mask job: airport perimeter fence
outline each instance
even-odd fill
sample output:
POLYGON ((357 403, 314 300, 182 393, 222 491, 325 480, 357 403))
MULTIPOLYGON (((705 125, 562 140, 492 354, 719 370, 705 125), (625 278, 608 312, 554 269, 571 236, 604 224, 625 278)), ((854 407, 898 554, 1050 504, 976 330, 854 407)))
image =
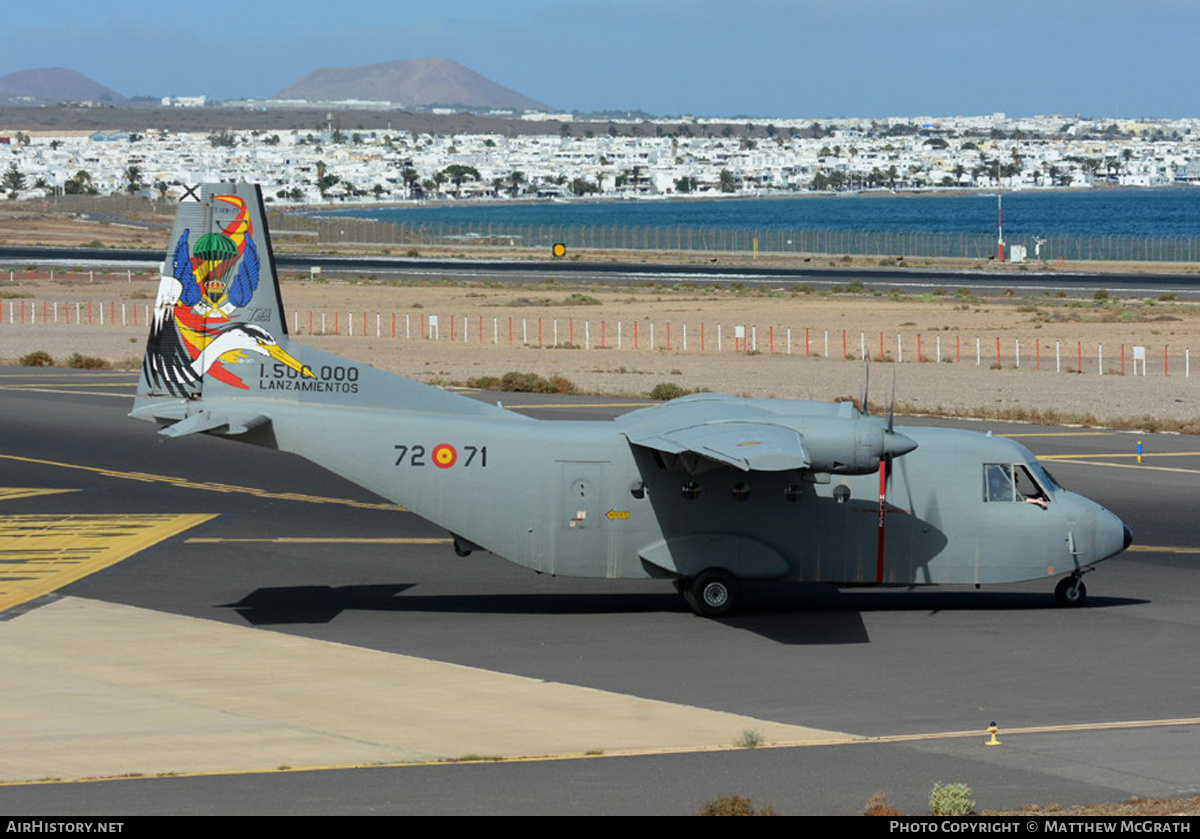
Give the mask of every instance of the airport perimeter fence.
MULTIPOLYGON (((425 312, 353 312, 292 309, 287 321, 293 335, 313 339, 337 337, 433 342, 497 348, 552 348, 591 351, 627 351, 656 353, 746 354, 752 356, 789 356, 859 362, 869 355, 874 362, 899 363, 971 364, 995 370, 1022 369, 1060 373, 1090 373, 1104 375, 1180 375, 1190 379, 1190 349, 1161 344, 1108 344, 1075 340, 1030 339, 898 332, 872 332, 799 326, 657 321, 439 314, 425 312)), ((152 303, 109 300, 50 301, 0 298, 0 330, 40 325, 147 330, 152 311, 152 303)))
MULTIPOLYGON (((986 261, 997 256, 996 233, 947 233, 908 231, 868 231, 829 229, 764 229, 687 226, 541 225, 500 222, 453 223, 447 222, 397 223, 342 216, 320 216, 268 209, 268 220, 273 234, 282 240, 297 237, 319 247, 357 245, 406 250, 433 247, 468 250, 476 247, 550 250, 554 244, 565 244, 568 256, 575 250, 729 253, 807 257, 946 258, 986 261)), ((1200 263, 1200 236, 1088 235, 1043 235, 1008 234, 1005 245, 1025 247, 1027 260, 1047 263, 1089 261, 1200 263)), ((62 195, 44 199, 45 203, 58 209, 95 215, 173 214, 174 200, 127 196, 62 195)))
MULTIPOLYGON (((272 213, 270 221, 273 233, 309 237, 317 246, 366 245, 404 250, 433 247, 468 250, 473 247, 534 249, 549 252, 555 244, 565 245, 568 257, 574 251, 650 251, 658 253, 738 253, 744 255, 837 258, 845 256, 887 259, 947 258, 986 261, 997 256, 997 241, 995 233, 942 233, 930 232, 725 228, 686 226, 540 225, 493 222, 465 223, 391 223, 352 218, 306 217, 272 213)), ((1025 247, 1027 261, 1054 263, 1069 261, 1168 262, 1200 262, 1200 236, 1066 235, 1040 237, 1018 234, 1006 236, 1006 260, 1014 245, 1025 247)))

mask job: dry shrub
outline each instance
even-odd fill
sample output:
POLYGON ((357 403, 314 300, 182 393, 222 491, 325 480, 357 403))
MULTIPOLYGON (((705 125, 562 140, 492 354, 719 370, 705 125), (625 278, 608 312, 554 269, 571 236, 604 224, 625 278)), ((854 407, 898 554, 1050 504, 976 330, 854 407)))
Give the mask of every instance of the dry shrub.
POLYGON ((772 805, 766 805, 756 812, 752 798, 736 795, 728 795, 719 797, 705 803, 698 812, 698 816, 773 816, 777 815, 772 805))
POLYGON ((903 815, 899 810, 887 803, 886 794, 880 791, 873 794, 864 807, 863 816, 881 816, 890 817, 903 815))
POLYGON ((53 359, 47 352, 39 350, 30 353, 20 358, 19 362, 21 366, 36 367, 47 367, 55 365, 53 359))
POLYGON ((105 369, 109 369, 109 363, 104 359, 92 356, 84 356, 77 352, 71 355, 66 362, 64 366, 75 369, 100 370, 105 369))

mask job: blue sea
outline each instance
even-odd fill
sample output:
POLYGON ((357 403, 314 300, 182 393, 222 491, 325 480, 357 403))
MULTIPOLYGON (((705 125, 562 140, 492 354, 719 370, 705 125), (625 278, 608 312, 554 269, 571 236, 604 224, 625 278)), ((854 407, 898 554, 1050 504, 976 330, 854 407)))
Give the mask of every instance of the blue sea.
MULTIPOLYGON (((764 229, 909 231, 914 232, 987 233, 997 231, 997 197, 996 193, 812 196, 789 198, 530 202, 447 202, 408 207, 376 208, 366 206, 322 212, 410 224, 455 223, 616 226, 636 227, 667 226, 764 229)), ((1200 187, 1153 189, 1113 189, 1004 192, 1002 198, 1005 233, 1036 236, 1077 235, 1200 236, 1200 187)))

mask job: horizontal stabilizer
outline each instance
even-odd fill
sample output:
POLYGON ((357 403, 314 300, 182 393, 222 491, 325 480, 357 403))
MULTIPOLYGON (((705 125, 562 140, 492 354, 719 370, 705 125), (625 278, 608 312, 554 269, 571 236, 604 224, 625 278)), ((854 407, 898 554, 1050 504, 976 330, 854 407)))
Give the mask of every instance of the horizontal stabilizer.
POLYGON ((628 433, 627 437, 633 444, 671 454, 691 452, 745 471, 784 471, 808 468, 812 461, 798 433, 793 429, 770 423, 746 421, 709 423, 671 430, 648 433, 628 433))
POLYGON ((160 434, 170 437, 180 437, 200 432, 215 431, 223 435, 236 436, 269 422, 268 418, 262 415, 218 413, 205 411, 192 415, 159 430, 160 434))

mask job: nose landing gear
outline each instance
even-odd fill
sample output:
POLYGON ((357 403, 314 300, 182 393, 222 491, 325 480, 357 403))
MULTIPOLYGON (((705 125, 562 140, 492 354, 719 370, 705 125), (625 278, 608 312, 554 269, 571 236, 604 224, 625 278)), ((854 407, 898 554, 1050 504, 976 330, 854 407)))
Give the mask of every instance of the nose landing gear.
POLYGON ((1081 573, 1075 573, 1060 580, 1055 589, 1055 598, 1060 606, 1069 607, 1082 607, 1086 601, 1087 595, 1086 587, 1083 582, 1081 573))

